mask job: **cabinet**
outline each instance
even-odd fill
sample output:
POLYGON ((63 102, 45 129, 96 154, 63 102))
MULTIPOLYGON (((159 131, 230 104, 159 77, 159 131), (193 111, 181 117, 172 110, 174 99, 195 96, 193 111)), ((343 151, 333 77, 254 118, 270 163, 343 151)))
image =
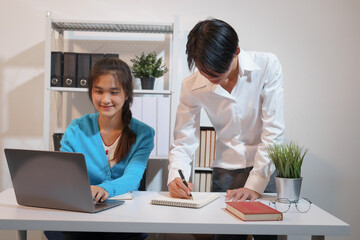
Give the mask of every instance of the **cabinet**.
MULTIPOLYGON (((51 67, 51 51, 97 53, 118 53, 120 58, 126 62, 131 66, 130 59, 144 52, 156 51, 164 60, 169 69, 168 73, 159 81, 156 90, 148 90, 134 89, 134 98, 139 103, 142 98, 154 98, 157 106, 162 108, 165 107, 157 102, 164 102, 157 99, 167 99, 166 112, 168 113, 166 129, 161 131, 162 135, 157 135, 155 141, 165 138, 169 147, 172 136, 174 121, 172 115, 173 104, 172 97, 172 86, 173 78, 177 75, 175 71, 176 61, 173 49, 176 44, 177 25, 176 20, 172 23, 132 23, 110 22, 78 21, 61 20, 53 19, 50 12, 46 12, 46 21, 45 60, 44 99, 43 134, 44 150, 53 150, 52 139, 53 132, 64 132, 67 126, 73 118, 79 117, 85 113, 94 111, 87 95, 87 88, 51 87, 50 83, 51 67)), ((163 150, 161 154, 153 153, 150 158, 159 159, 167 159, 167 154, 163 150)), ((160 111, 154 106, 154 112, 155 116, 160 111)), ((158 122, 155 122, 155 126, 151 126, 156 130, 158 122)), ((138 117, 142 110, 137 110, 138 117)))

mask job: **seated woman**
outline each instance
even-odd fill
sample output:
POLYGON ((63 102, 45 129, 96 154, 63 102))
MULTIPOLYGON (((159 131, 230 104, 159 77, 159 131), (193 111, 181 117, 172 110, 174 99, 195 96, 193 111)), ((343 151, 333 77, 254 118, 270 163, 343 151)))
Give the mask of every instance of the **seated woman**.
MULTIPOLYGON (((91 187, 92 195, 95 203, 104 201, 109 197, 121 194, 138 189, 141 179, 146 168, 149 156, 154 146, 154 130, 147 125, 133 118, 130 108, 133 98, 133 88, 132 77, 130 69, 126 63, 119 59, 113 58, 104 58, 95 63, 89 76, 88 83, 89 97, 98 113, 87 114, 80 118, 73 120, 66 130, 61 141, 61 151, 70 152, 79 152, 84 154, 86 161, 91 187)), ((64 232, 64 239, 141 239, 141 234, 123 233, 92 233, 64 232)))

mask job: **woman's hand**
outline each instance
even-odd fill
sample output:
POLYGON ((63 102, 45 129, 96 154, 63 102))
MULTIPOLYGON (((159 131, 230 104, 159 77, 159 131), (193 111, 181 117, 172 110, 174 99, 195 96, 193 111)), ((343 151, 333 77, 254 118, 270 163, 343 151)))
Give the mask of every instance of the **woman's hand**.
POLYGON ((96 186, 91 185, 91 189, 93 201, 94 203, 103 202, 106 200, 109 196, 108 192, 104 189, 102 187, 96 186))

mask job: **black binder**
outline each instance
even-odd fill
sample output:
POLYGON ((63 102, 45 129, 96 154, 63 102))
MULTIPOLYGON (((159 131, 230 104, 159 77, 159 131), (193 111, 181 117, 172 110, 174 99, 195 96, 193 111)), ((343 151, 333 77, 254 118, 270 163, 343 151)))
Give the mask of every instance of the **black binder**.
POLYGON ((86 53, 78 53, 77 60, 77 87, 81 88, 85 88, 89 85, 87 85, 88 81, 88 77, 90 72, 91 61, 90 54, 86 53))
POLYGON ((91 68, 93 67, 96 62, 97 61, 105 57, 105 56, 106 55, 102 54, 94 53, 96 54, 91 54, 91 68))
POLYGON ((119 54, 111 53, 112 54, 107 53, 109 54, 105 54, 106 59, 107 58, 111 58, 111 57, 115 58, 119 58, 119 54))
POLYGON ((65 87, 76 87, 77 66, 77 55, 76 53, 66 52, 63 55, 63 79, 62 86, 65 87))
POLYGON ((61 52, 51 52, 51 71, 50 82, 52 87, 60 87, 62 86, 62 82, 63 58, 63 53, 61 52))

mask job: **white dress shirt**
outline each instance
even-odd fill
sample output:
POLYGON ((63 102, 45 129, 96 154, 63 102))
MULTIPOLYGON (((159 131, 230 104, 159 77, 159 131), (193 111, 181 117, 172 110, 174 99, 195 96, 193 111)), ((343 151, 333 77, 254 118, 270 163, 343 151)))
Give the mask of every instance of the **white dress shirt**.
POLYGON ((238 56, 239 64, 239 74, 237 83, 232 90, 231 94, 225 90, 219 85, 213 84, 197 72, 183 80, 181 89, 179 106, 178 106, 174 133, 174 137, 169 156, 169 172, 168 183, 178 176, 177 170, 182 168, 188 180, 191 173, 191 162, 199 143, 200 109, 204 108, 216 132, 216 155, 212 166, 229 170, 240 169, 253 166, 245 186, 261 194, 264 190, 274 169, 273 165, 266 152, 266 144, 283 142, 284 129, 283 106, 284 108, 283 77, 281 67, 277 57, 272 53, 250 52, 241 51, 238 56))

